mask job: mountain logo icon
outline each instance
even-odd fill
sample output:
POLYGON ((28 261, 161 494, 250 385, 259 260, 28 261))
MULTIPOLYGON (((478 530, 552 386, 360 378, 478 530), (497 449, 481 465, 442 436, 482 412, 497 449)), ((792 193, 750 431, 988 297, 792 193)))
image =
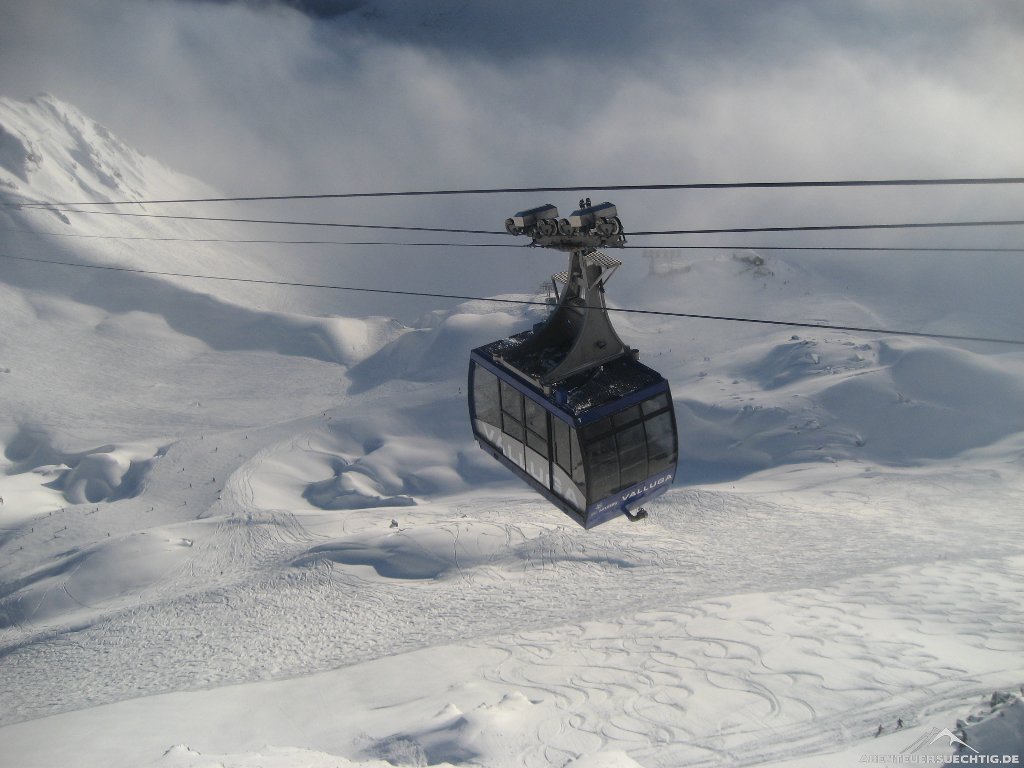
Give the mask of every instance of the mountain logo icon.
POLYGON ((928 744, 933 744, 938 740, 944 737, 948 737, 950 746, 951 746, 955 743, 963 746, 977 754, 981 754, 978 751, 959 738, 947 728, 943 728, 928 744))

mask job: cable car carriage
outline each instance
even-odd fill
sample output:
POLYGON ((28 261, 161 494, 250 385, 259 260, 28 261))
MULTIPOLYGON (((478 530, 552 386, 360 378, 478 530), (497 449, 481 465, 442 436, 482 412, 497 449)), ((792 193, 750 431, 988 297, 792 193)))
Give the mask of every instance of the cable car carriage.
POLYGON ((620 247, 625 241, 614 204, 591 206, 583 201, 571 218, 559 220, 556 207, 548 205, 519 213, 505 222, 510 234, 529 234, 536 245, 569 251, 569 270, 553 277, 556 288, 563 286, 549 319, 528 330, 474 349, 469 358, 469 409, 474 435, 479 445, 584 527, 591 528, 623 513, 633 520, 647 515, 642 506, 670 488, 677 466, 677 430, 668 381, 638 360, 638 351, 625 345, 612 327, 604 300, 604 286, 620 262, 599 251, 598 247, 620 247))

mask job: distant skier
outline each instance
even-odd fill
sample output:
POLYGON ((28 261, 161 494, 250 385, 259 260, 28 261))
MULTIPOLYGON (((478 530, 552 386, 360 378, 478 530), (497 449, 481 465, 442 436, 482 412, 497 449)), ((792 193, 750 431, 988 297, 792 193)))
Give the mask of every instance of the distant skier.
POLYGON ((901 718, 898 718, 897 723, 897 729, 901 729, 905 726, 901 718))
POLYGON ((879 737, 882 733, 884 729, 883 725, 879 724, 877 730, 875 734, 875 738, 879 737))

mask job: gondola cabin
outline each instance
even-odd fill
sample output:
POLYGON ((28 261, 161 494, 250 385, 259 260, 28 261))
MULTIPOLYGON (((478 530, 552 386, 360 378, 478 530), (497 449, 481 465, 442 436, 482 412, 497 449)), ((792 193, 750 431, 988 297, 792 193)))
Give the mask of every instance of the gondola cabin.
POLYGON ((512 234, 530 234, 536 243, 570 251, 569 269, 554 278, 565 286, 549 319, 530 330, 472 349, 469 368, 469 410, 473 433, 480 446, 584 527, 590 528, 624 513, 633 520, 644 514, 643 505, 668 490, 675 475, 678 455, 676 424, 668 381, 638 360, 638 352, 624 345, 611 325, 604 302, 604 284, 620 263, 595 248, 625 242, 613 207, 608 203, 581 209, 559 226, 556 209, 550 205, 517 214, 506 223, 512 234), (537 219, 537 210, 553 218, 537 219))
POLYGON ((470 408, 474 435, 481 447, 518 475, 584 527, 590 528, 624 513, 631 515, 671 486, 677 465, 676 426, 668 382, 653 370, 628 356, 567 379, 545 392, 506 369, 493 358, 504 342, 500 341, 472 350, 470 365, 470 408))

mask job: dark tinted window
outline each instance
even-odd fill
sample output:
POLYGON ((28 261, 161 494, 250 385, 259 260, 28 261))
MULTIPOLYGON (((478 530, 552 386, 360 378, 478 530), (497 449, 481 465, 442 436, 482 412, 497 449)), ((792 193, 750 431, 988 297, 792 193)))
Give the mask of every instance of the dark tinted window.
POLYGON ((642 411, 645 416, 652 414, 658 411, 669 407, 669 400, 666 393, 662 393, 641 403, 642 411))
POLYGON ((539 434, 530 429, 526 429, 526 440, 528 447, 535 451, 545 458, 548 458, 548 445, 547 436, 539 434))
POLYGON ((612 430, 612 422, 611 417, 605 417, 585 426, 581 427, 579 431, 582 439, 585 444, 590 442, 591 440, 609 432, 612 430))
POLYGON ((639 420, 641 415, 639 406, 632 406, 612 415, 612 425, 617 428, 628 425, 639 420))
POLYGON ((499 380, 502 417, 502 431, 520 442, 525 442, 525 430, 523 422, 523 395, 512 386, 503 380, 499 380))
POLYGON ((620 488, 639 483, 647 477, 647 447, 643 423, 638 423, 615 434, 620 473, 620 488))
POLYGON ((569 441, 570 430, 569 426, 564 422, 556 418, 552 420, 553 441, 555 452, 555 461, 567 474, 571 474, 570 439, 569 441))
POLYGON ((645 422, 648 454, 649 458, 649 472, 653 474, 668 468, 676 462, 676 441, 672 423, 672 414, 670 410, 649 419, 645 422))
POLYGON ((526 424, 528 428, 539 434, 546 434, 547 430, 547 412, 540 405, 529 399, 525 399, 525 408, 526 424))
POLYGON ((580 449, 580 444, 577 431, 559 419, 552 417, 551 419, 554 454, 555 461, 572 480, 584 496, 587 497, 584 468, 584 459, 580 449))
POLYGON ((579 439, 576 430, 570 430, 571 458, 571 470, 570 474, 573 480, 580 489, 584 490, 585 477, 584 473, 583 456, 581 452, 579 439))
POLYGON ((509 416, 506 414, 503 419, 502 431, 511 437, 521 442, 525 442, 525 429, 522 423, 509 416))
POLYGON ((590 482, 590 492, 588 501, 592 502, 609 495, 617 490, 619 486, 619 466, 615 438, 612 434, 583 444, 586 455, 587 472, 590 482))
POLYGON ((475 411, 475 418, 497 427, 501 428, 498 380, 496 376, 478 366, 474 366, 473 373, 473 400, 475 411))
POLYGON ((586 467, 586 475, 589 485, 588 502, 593 502, 621 491, 673 466, 676 462, 677 452, 671 401, 667 393, 661 393, 636 406, 631 406, 588 426, 580 431, 586 467))
POLYGON ((501 407, 504 412, 521 423, 523 422, 523 395, 505 381, 500 381, 501 399, 501 407))
POLYGON ((527 445, 546 459, 549 455, 548 438, 548 415, 546 410, 529 398, 524 398, 527 435, 527 445))

